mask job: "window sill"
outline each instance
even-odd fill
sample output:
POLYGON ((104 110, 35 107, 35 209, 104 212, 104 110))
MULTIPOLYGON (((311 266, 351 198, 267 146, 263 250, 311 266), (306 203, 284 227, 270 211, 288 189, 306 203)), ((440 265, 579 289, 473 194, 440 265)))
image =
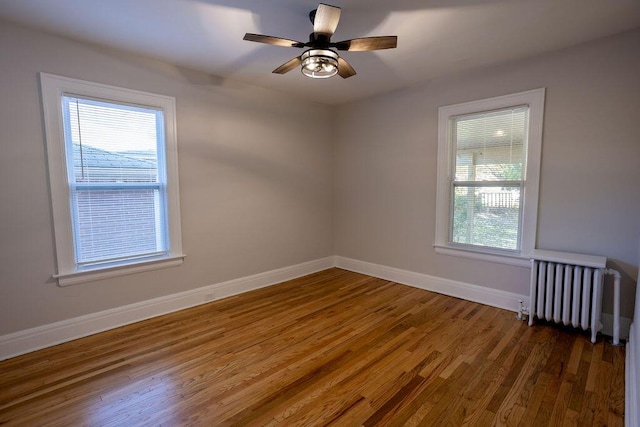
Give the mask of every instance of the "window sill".
POLYGON ((185 256, 186 255, 182 254, 163 258, 145 261, 134 264, 121 265, 83 271, 76 271, 68 273, 57 274, 52 277, 58 280, 58 285, 62 287, 90 282, 115 277, 133 274, 148 271, 178 266, 182 264, 185 256))
POLYGON ((523 267, 530 267, 530 262, 529 258, 520 254, 514 255, 491 253, 468 249, 434 244, 435 252, 439 254, 455 256, 490 262, 516 266, 523 267))

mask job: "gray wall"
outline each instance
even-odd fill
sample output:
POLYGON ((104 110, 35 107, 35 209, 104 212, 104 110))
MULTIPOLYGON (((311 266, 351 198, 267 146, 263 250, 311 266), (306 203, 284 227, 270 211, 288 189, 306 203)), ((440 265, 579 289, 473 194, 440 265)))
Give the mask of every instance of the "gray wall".
POLYGON ((159 62, 95 47, 0 22, 0 335, 83 315, 321 258, 332 255, 332 149, 319 132, 331 119, 329 108, 254 87, 240 85, 159 62), (187 256, 183 266, 62 288, 49 278, 55 272, 53 236, 38 78, 39 71, 172 96, 176 97, 183 248, 187 256))
MULTIPOLYGON (((610 266, 623 273, 622 314, 631 318, 637 272, 640 205, 640 133, 640 31, 635 31, 551 54, 431 81, 412 88, 341 107, 337 112, 338 142, 335 148, 335 242, 337 255, 407 270, 528 295, 529 269, 443 255, 434 253, 437 134, 437 108, 441 106, 545 87, 546 95, 537 244, 539 248, 608 256, 610 266)), ((611 291, 605 293, 605 311, 611 312, 611 291)))

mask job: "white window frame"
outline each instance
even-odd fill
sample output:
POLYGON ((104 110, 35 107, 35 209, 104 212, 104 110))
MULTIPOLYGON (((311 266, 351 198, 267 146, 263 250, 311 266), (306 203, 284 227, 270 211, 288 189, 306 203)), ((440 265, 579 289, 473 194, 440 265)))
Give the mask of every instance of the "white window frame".
POLYGON ((545 90, 540 88, 513 94, 440 107, 438 113, 438 141, 436 219, 435 241, 434 246, 436 253, 457 256, 525 267, 529 266, 528 253, 535 248, 541 156, 545 90), (529 105, 529 122, 528 137, 522 200, 522 209, 520 251, 505 251, 493 248, 462 246, 451 242, 449 230, 451 225, 451 189, 454 169, 455 145, 451 137, 451 128, 452 118, 463 115, 499 110, 524 105, 529 105))
POLYGON ((180 221, 180 207, 178 189, 178 170, 175 98, 171 97, 48 74, 40 72, 40 78, 42 97, 53 219, 57 266, 57 271, 53 276, 60 286, 65 286, 180 265, 185 256, 182 252, 180 221), (76 264, 73 238, 72 213, 66 163, 62 100, 64 94, 98 99, 118 103, 131 104, 150 107, 162 110, 164 118, 166 171, 167 179, 166 188, 169 249, 166 255, 117 263, 80 268, 76 264))

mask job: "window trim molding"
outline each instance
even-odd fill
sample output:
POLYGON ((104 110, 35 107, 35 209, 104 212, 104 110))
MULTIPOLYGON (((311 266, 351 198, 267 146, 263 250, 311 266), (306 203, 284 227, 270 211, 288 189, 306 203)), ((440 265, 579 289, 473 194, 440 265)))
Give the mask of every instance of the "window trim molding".
POLYGON ((437 162, 436 225, 434 246, 436 253, 470 258, 513 265, 528 266, 527 254, 535 248, 537 225, 539 183, 541 159, 545 88, 540 88, 517 93, 474 101, 438 107, 438 145, 437 162), (520 251, 506 254, 494 249, 484 249, 477 247, 460 247, 449 242, 450 212, 450 188, 452 169, 451 161, 453 147, 450 138, 450 117, 512 107, 518 105, 529 105, 529 115, 528 146, 526 154, 526 164, 521 232, 520 251))
POLYGON ((184 257, 182 250, 178 173, 176 120, 175 98, 141 91, 86 81, 39 72, 44 122, 49 183, 52 209, 57 272, 51 276, 57 280, 59 285, 64 286, 173 266, 181 264, 184 257), (150 259, 143 259, 127 263, 87 268, 77 268, 75 261, 69 187, 67 178, 62 103, 62 97, 65 93, 111 101, 120 103, 154 107, 162 110, 164 115, 165 143, 167 214, 170 247, 167 255, 150 259))
POLYGON ((177 266, 181 265, 186 255, 180 255, 153 259, 149 259, 142 261, 138 261, 134 264, 119 265, 90 270, 77 270, 76 272, 65 274, 55 274, 51 276, 58 280, 58 284, 63 287, 72 285, 81 284, 86 282, 99 280, 126 275, 165 268, 177 266))

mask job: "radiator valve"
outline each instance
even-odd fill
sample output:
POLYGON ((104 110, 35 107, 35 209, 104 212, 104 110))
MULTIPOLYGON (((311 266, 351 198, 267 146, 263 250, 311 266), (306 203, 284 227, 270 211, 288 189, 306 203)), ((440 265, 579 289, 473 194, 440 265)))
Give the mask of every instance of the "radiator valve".
POLYGON ((524 306, 523 300, 519 300, 519 308, 515 318, 518 320, 522 320, 522 321, 526 320, 529 315, 529 313, 528 308, 524 306))

